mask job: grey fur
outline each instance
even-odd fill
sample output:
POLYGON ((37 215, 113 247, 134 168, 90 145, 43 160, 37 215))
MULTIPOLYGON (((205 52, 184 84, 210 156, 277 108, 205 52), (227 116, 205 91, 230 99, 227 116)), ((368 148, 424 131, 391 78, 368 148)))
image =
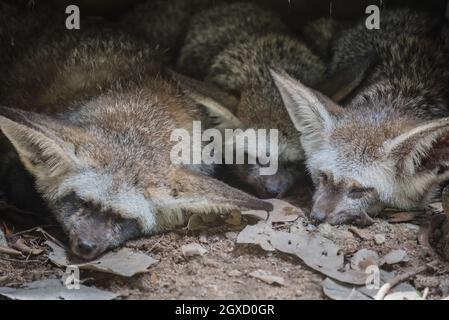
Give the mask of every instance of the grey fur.
POLYGON ((331 69, 332 73, 343 69, 358 59, 374 49, 380 53, 383 49, 379 46, 387 46, 392 43, 396 42, 397 38, 403 36, 424 36, 428 35, 434 30, 438 23, 431 15, 423 12, 418 12, 406 9, 400 10, 385 10, 380 13, 380 30, 371 30, 367 29, 363 20, 359 21, 354 28, 346 30, 335 41, 332 48, 333 54, 331 69))
POLYGON ((177 65, 179 71, 188 75, 201 79, 207 75, 209 67, 213 62, 214 57, 225 49, 230 47, 234 44, 244 42, 249 36, 261 36, 271 32, 279 32, 283 33, 287 31, 286 26, 281 22, 279 18, 255 5, 248 3, 234 3, 221 5, 203 12, 200 12, 192 17, 183 47, 181 50, 177 65))
POLYGON ((336 20, 332 18, 319 18, 305 25, 302 33, 306 42, 315 53, 326 62, 330 62, 332 55, 332 44, 334 39, 344 30, 349 27, 346 23, 336 20))

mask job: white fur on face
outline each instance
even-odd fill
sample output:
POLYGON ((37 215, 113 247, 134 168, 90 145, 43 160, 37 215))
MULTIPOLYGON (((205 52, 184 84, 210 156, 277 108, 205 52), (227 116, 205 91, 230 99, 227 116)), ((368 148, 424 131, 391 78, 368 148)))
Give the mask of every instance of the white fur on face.
POLYGON ((88 169, 87 171, 74 175, 64 180, 59 187, 57 192, 54 196, 56 200, 71 192, 75 192, 82 200, 91 201, 100 205, 103 211, 110 210, 115 212, 120 215, 123 219, 134 219, 138 221, 139 225, 144 233, 151 233, 154 231, 156 222, 155 217, 156 210, 153 204, 144 198, 144 192, 126 184, 117 184, 114 180, 112 175, 108 174, 100 174, 88 169))
POLYGON ((413 209, 422 207, 431 196, 441 178, 430 171, 410 176, 399 173, 396 165, 396 161, 391 157, 385 156, 370 163, 363 162, 359 159, 349 159, 339 154, 337 147, 332 146, 328 143, 323 143, 319 150, 315 151, 307 160, 307 166, 312 175, 316 175, 320 172, 331 172, 336 183, 342 180, 349 179, 354 180, 364 187, 373 188, 378 192, 380 200, 383 206, 389 206, 404 209, 413 209))

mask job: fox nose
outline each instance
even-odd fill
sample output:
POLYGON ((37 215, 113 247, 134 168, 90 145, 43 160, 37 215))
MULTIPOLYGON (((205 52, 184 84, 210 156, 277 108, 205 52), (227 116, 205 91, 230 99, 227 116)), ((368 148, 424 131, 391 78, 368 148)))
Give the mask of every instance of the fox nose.
POLYGON ((88 240, 80 240, 78 243, 78 251, 81 255, 86 256, 88 256, 92 254, 96 248, 96 246, 92 241, 88 240))
POLYGON ((280 196, 281 192, 283 191, 281 187, 279 186, 267 186, 266 188, 266 192, 268 197, 275 198, 279 196, 280 196))
POLYGON ((320 210, 313 210, 311 214, 311 219, 316 222, 321 223, 325 221, 327 217, 326 213, 320 210))

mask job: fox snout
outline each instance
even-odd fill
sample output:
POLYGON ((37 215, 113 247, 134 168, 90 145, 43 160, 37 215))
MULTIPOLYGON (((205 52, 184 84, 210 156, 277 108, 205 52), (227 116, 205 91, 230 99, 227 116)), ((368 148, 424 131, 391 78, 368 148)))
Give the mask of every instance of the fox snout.
POLYGON ((340 182, 338 185, 333 182, 332 177, 321 176, 320 183, 314 195, 314 203, 310 215, 311 220, 315 223, 321 223, 326 222, 332 225, 349 224, 356 224, 360 226, 367 226, 372 224, 374 220, 370 217, 381 211, 381 207, 377 192, 372 188, 364 188, 359 186, 355 186, 353 182, 340 182))
POLYGON ((279 175, 275 174, 277 175, 262 177, 261 180, 261 184, 260 189, 262 189, 261 195, 265 198, 279 198, 285 195, 292 185, 292 180, 287 177, 283 175, 279 175))
POLYGON ((83 238, 75 236, 70 239, 70 246, 71 252, 80 258, 85 260, 89 260, 93 259, 97 257, 108 248, 102 248, 96 241, 89 239, 83 238))
POLYGON ((286 195, 298 178, 295 170, 287 170, 284 168, 280 167, 276 173, 272 175, 260 175, 259 172, 260 167, 257 165, 234 165, 231 169, 232 173, 238 180, 246 185, 248 191, 263 199, 280 198, 286 195))
POLYGON ((313 209, 310 215, 310 217, 314 223, 318 224, 326 222, 332 225, 355 224, 361 226, 368 226, 374 223, 372 218, 364 211, 351 211, 351 210, 328 213, 319 209, 313 209))

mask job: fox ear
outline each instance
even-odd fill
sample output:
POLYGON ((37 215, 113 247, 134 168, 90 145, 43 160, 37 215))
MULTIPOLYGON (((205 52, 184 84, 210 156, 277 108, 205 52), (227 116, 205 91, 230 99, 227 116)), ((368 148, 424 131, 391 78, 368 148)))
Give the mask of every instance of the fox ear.
POLYGON ((449 168, 449 117, 434 121, 430 121, 404 133, 393 139, 387 142, 384 146, 385 153, 395 159, 402 172, 410 175, 427 170, 433 171, 438 175, 446 173, 449 168))
POLYGON ((193 79, 183 75, 171 71, 169 74, 178 84, 191 99, 206 109, 210 117, 216 119, 220 127, 227 128, 236 128, 241 126, 240 120, 235 116, 233 112, 236 108, 239 102, 237 98, 223 91, 211 84, 193 79))
POLYGON ((322 135, 325 128, 333 122, 333 115, 339 114, 343 109, 324 95, 304 85, 291 77, 283 71, 278 71, 270 70, 273 79, 281 95, 284 104, 295 127, 301 134, 305 152, 311 152, 315 146, 319 144, 322 139, 322 135))
POLYGON ((176 190, 176 199, 172 200, 174 206, 193 212, 216 213, 229 211, 235 209, 249 209, 271 211, 273 207, 272 204, 261 200, 244 192, 234 188, 218 180, 183 168, 179 168, 173 172, 169 178, 169 182, 172 188, 176 190))
POLYGON ((43 178, 56 176, 73 167, 74 159, 68 151, 64 149, 62 141, 48 128, 42 125, 43 121, 47 117, 23 111, 4 107, 0 107, 0 128, 5 137, 9 140, 18 154, 26 169, 37 178, 43 178), (34 121, 39 117, 41 121, 34 121))

